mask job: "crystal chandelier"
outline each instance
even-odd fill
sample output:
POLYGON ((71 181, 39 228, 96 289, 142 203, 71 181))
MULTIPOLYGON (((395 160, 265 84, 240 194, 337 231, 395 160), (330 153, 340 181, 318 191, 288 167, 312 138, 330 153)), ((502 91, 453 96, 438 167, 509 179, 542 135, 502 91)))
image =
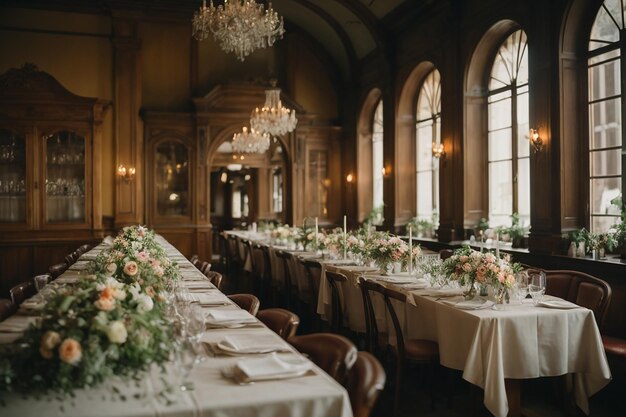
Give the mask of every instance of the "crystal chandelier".
POLYGON ((283 107, 280 98, 280 89, 276 87, 275 81, 272 81, 273 88, 265 91, 266 99, 264 106, 261 109, 257 108, 251 114, 250 124, 253 129, 260 132, 268 133, 273 136, 279 136, 293 131, 297 124, 296 111, 283 107))
POLYGON ((262 134, 253 128, 249 129, 244 126, 242 132, 234 134, 232 141, 232 146, 233 152, 240 154, 247 153, 264 153, 270 148, 270 135, 266 133, 262 134))
POLYGON ((267 11, 263 4, 259 4, 254 0, 224 0, 224 4, 215 7, 212 0, 207 8, 206 0, 204 0, 201 8, 195 12, 192 21, 192 34, 198 40, 205 40, 211 32, 214 38, 226 53, 233 52, 241 62, 256 49, 272 46, 276 40, 282 38, 284 33, 283 20, 273 9, 270 1, 267 11))

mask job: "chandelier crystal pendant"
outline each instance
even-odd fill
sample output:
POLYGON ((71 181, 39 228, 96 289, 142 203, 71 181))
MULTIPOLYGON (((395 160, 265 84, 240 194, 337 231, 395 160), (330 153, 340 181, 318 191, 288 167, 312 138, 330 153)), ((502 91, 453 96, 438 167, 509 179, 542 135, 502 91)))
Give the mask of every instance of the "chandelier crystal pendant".
POLYGON ((250 124, 253 129, 260 132, 268 133, 273 136, 280 136, 293 131, 297 124, 296 114, 295 110, 283 107, 281 102, 280 95, 281 90, 276 87, 276 82, 272 81, 273 88, 265 91, 266 99, 264 106, 261 109, 257 108, 251 114, 250 124))
POLYGON ((233 52, 241 62, 244 58, 257 49, 273 46, 277 39, 281 39, 284 33, 283 18, 275 12, 270 1, 266 10, 263 4, 258 3, 254 0, 224 0, 224 4, 215 7, 212 0, 207 8, 206 0, 204 0, 201 8, 195 12, 192 21, 192 33, 194 38, 198 40, 205 40, 211 32, 214 38, 226 53, 233 52))
POLYGON ((266 133, 262 134, 253 128, 249 129, 244 126, 242 132, 234 134, 231 145, 233 152, 238 154, 249 153, 264 153, 270 148, 270 135, 266 133))

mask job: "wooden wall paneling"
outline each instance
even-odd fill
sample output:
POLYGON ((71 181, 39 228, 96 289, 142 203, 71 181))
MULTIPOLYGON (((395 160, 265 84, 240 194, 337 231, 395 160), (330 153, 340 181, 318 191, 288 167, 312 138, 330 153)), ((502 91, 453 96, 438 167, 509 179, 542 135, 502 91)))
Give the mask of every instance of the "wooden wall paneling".
POLYGON ((0 298, 8 298, 10 288, 17 284, 26 280, 34 275, 33 272, 34 265, 33 260, 33 248, 30 246, 2 246, 0 249, 0 298))
POLYGON ((122 164, 136 169, 135 180, 128 182, 117 179, 116 188, 115 215, 116 226, 119 227, 130 224, 143 223, 144 218, 142 187, 143 179, 142 154, 143 146, 142 127, 139 117, 139 111, 141 104, 141 63, 140 56, 141 42, 138 36, 138 21, 131 17, 127 17, 122 14, 114 12, 113 27, 113 41, 115 61, 115 119, 116 167, 122 164))

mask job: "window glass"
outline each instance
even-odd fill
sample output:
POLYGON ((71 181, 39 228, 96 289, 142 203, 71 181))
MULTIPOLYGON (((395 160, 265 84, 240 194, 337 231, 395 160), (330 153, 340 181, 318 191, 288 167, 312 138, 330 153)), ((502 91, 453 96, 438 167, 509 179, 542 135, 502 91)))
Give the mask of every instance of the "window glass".
POLYGON ((375 208, 380 207, 383 203, 383 161, 384 163, 383 156, 383 104, 381 99, 377 106, 374 115, 372 129, 372 143, 373 165, 373 207, 375 208))

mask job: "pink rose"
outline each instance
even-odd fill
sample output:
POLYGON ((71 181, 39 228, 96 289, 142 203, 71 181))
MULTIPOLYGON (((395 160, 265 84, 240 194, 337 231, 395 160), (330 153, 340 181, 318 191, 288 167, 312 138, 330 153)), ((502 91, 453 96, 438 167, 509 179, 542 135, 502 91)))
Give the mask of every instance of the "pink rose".
POLYGON ((82 349, 80 343, 74 339, 70 338, 66 338, 61 344, 59 348, 59 356, 62 361, 72 365, 77 364, 81 360, 82 356, 82 349))
POLYGON ((142 251, 137 254, 137 259, 142 262, 147 262, 149 259, 149 254, 144 251, 142 251))
POLYGON ((467 272, 471 272, 472 268, 471 264, 467 263, 464 263, 462 267, 463 271, 467 272))
POLYGON ((128 261, 125 265, 123 270, 125 274, 129 276, 133 276, 137 274, 138 270, 138 268, 137 263, 133 261, 128 261))

